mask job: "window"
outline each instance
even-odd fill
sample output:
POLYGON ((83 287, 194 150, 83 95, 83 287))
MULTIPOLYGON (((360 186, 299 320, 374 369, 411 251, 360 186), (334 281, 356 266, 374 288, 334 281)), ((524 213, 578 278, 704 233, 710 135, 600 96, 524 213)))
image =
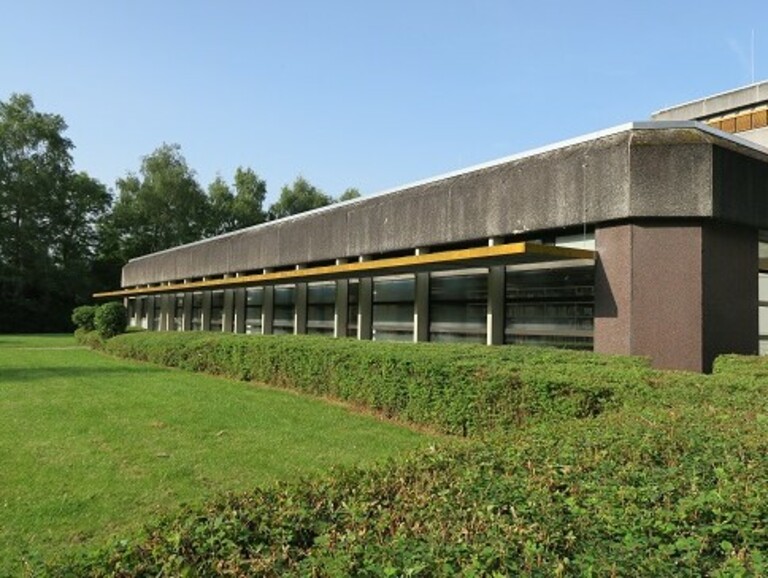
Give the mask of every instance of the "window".
POLYGON ((262 316, 264 293, 264 287, 252 287, 246 289, 245 327, 245 334, 262 334, 262 316))
POLYGON ((520 344, 549 345, 580 349, 592 349, 593 343, 594 309, 594 267, 552 267, 544 268, 535 266, 528 269, 521 267, 508 267, 506 278, 506 318, 505 343, 520 344))
POLYGON ((275 286, 274 291, 274 307, 273 330, 273 334, 294 334, 295 293, 295 285, 287 285, 285 286, 275 286))
POLYGON ((468 270, 464 272, 456 272, 433 274, 430 283, 430 341, 442 341, 486 343, 487 321, 486 317, 488 292, 487 285, 488 274, 486 270, 468 270))
POLYGON ((336 286, 335 282, 328 282, 324 283, 312 283, 307 286, 307 333, 314 334, 333 335, 334 329, 336 286))
POLYGON ((350 279, 348 285, 347 321, 346 335, 349 337, 357 337, 358 327, 359 295, 359 290, 360 284, 358 279, 350 279))
POLYGON ((202 329, 203 294, 202 292, 193 292, 192 297, 191 329, 198 331, 202 329))
POLYGON ((183 330, 184 299, 184 293, 178 293, 173 296, 173 302, 174 306, 173 313, 173 331, 179 331, 183 330))
POLYGON ((153 304, 152 309, 153 314, 152 319, 152 329, 157 331, 161 330, 162 310, 163 298, 160 296, 149 297, 151 298, 153 304))
POLYGON ((383 341, 412 341, 414 332, 414 300, 415 282, 413 274, 408 276, 385 277, 375 278, 373 282, 373 339, 383 341))
POLYGON ((224 290, 211 291, 211 310, 209 327, 210 331, 214 331, 221 332, 223 327, 224 299, 224 290))

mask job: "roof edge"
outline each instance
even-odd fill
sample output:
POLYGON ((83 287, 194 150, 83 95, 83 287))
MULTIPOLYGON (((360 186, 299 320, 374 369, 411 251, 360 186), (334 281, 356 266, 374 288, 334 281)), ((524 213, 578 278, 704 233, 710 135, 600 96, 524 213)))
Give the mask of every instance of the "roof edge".
POLYGON ((626 123, 598 131, 575 137, 482 163, 419 180, 351 200, 338 203, 245 228, 170 248, 130 259, 127 263, 132 263, 167 253, 209 242, 213 240, 235 236, 254 229, 277 226, 281 224, 310 217, 343 207, 366 202, 376 198, 391 195, 417 187, 435 183, 452 178, 563 149, 580 144, 635 130, 694 129, 768 155, 768 148, 733 134, 716 129, 698 121, 688 120, 684 121, 639 121, 626 123))

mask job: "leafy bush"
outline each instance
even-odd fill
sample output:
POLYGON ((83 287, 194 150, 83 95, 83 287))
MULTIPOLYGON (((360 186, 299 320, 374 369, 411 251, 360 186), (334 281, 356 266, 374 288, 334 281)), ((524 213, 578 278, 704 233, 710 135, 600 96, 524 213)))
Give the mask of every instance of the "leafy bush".
POLYGON ((468 433, 485 433, 483 438, 456 442, 370 469, 337 470, 328 475, 213 499, 149 525, 144 534, 39 572, 53 576, 226 575, 302 576, 495 576, 520 575, 601 576, 756 576, 768 574, 768 377, 762 373, 765 361, 729 356, 717 361, 715 375, 652 371, 643 360, 531 348, 377 344, 306 338, 241 337, 198 333, 122 336, 104 343, 107 351, 166 364, 261 380, 362 402, 456 431, 469 422, 468 433), (495 416, 487 420, 475 414, 482 409, 495 416), (509 423, 521 427, 486 429, 509 423))
POLYGON ((697 385, 682 385, 677 395, 688 400, 671 411, 662 393, 656 406, 634 406, 587 419, 542 423, 502 437, 443 447, 368 470, 342 470, 326 476, 220 498, 185 510, 148 528, 145 536, 131 543, 122 542, 50 573, 54 575, 99 576, 211 575, 308 576, 514 576, 521 575, 614 576, 756 576, 768 573, 766 521, 768 517, 768 429, 766 391, 745 393, 739 404, 752 405, 752 411, 732 411, 726 401, 703 410, 696 398, 697 385))
POLYGON ((120 302, 109 302, 98 307, 94 316, 94 327, 100 337, 107 339, 125 332, 128 320, 126 308, 120 302))
POLYGON ((389 416, 435 427, 446 433, 468 435, 520 426, 534 417, 547 415, 550 419, 599 415, 623 390, 643 386, 652 373, 645 359, 602 356, 589 353, 529 347, 492 347, 471 345, 379 343, 306 336, 250 336, 196 332, 177 333, 148 332, 120 336, 103 345, 107 351, 116 355, 191 370, 260 382, 360 404, 389 416))
POLYGON ((82 329, 86 331, 92 331, 95 329, 94 320, 95 314, 98 307, 94 305, 84 305, 75 308, 72 313, 71 320, 77 329, 82 329))
POLYGON ((93 349, 102 349, 105 341, 99 334, 97 331, 88 331, 83 328, 77 328, 74 333, 75 340, 81 345, 87 346, 93 349))

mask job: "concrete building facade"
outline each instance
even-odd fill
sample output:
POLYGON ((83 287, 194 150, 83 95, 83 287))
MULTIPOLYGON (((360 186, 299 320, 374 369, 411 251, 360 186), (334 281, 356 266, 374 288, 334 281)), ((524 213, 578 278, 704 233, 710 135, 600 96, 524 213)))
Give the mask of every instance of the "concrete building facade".
POLYGON ((768 151, 759 144, 766 135, 761 116, 768 92, 768 82, 657 113, 651 122, 633 123, 384 192, 134 259, 123 268, 121 289, 98 296, 126 298, 132 323, 156 330, 201 330, 264 334, 309 333, 374 340, 461 341, 492 344, 527 343, 591 349, 604 353, 649 355, 657 367, 708 371, 717 354, 758 352, 760 257, 768 257, 761 240, 768 227, 768 151))

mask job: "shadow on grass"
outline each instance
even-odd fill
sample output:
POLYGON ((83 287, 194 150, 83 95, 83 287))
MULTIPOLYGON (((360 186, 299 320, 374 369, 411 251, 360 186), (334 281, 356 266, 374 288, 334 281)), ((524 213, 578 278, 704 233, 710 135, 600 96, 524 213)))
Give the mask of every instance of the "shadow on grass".
POLYGON ((23 383, 54 379, 82 379, 86 378, 95 381, 99 378, 112 377, 123 375, 128 379, 133 379, 142 375, 153 374, 169 371, 164 368, 147 366, 111 368, 107 367, 89 367, 85 366, 63 367, 59 366, 45 367, 10 367, 4 366, 0 372, 0 384, 23 383))

